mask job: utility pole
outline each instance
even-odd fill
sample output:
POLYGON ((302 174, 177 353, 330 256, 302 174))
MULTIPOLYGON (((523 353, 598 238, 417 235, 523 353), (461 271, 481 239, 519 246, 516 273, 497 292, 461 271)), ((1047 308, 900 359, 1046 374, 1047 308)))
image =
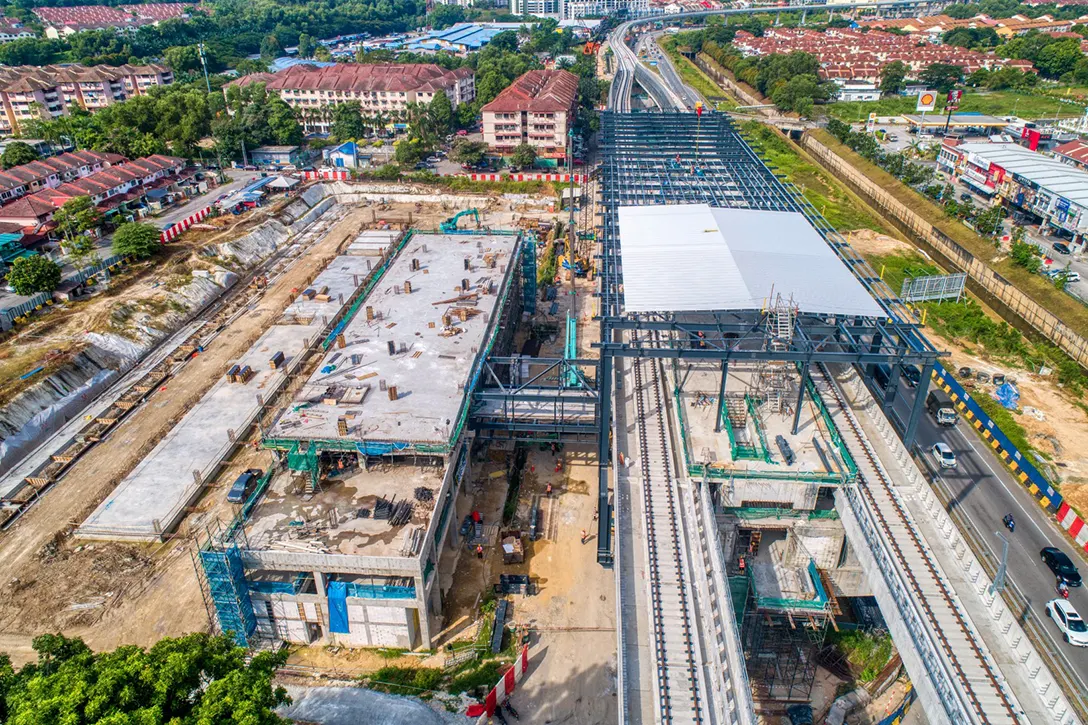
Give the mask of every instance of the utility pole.
POLYGON ((576 239, 575 229, 574 196, 573 151, 574 128, 572 120, 568 117, 567 161, 569 201, 569 219, 568 226, 569 242, 567 250, 567 257, 571 265, 572 283, 576 276, 575 272, 577 264, 574 254, 576 239))
MULTIPOLYGON (((206 86, 207 94, 211 95, 210 81, 207 66, 204 42, 198 43, 198 52, 201 63, 206 86)), ((217 155, 217 163, 219 167, 217 175, 219 183, 223 183, 226 179, 225 172, 222 167, 222 162, 220 153, 217 145, 216 151, 217 155)))

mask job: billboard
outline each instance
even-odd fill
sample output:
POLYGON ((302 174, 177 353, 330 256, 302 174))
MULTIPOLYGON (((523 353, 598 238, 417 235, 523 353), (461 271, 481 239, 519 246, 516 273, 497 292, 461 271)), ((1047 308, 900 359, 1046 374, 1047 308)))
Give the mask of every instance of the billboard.
POLYGON ((935 107, 937 95, 935 91, 925 90, 918 93, 916 112, 922 112, 933 111, 935 107))
POLYGON ((869 114, 866 125, 866 132, 873 133, 875 130, 877 119, 877 114, 874 112, 869 114))
POLYGON ((963 94, 963 90, 952 90, 948 92, 946 99, 946 104, 945 111, 952 111, 957 110, 963 94))

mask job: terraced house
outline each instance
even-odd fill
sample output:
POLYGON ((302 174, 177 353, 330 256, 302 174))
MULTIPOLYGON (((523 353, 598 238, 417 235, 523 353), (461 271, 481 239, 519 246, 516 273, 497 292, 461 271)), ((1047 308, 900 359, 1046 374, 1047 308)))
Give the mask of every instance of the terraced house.
POLYGON ((299 120, 307 133, 328 133, 331 126, 333 107, 344 102, 358 102, 363 116, 375 120, 378 125, 384 126, 401 119, 410 103, 429 104, 438 93, 446 93, 454 108, 475 98, 474 72, 471 68, 445 69, 435 64, 335 64, 324 68, 302 63, 277 73, 262 73, 247 75, 227 85, 243 87, 256 83, 264 83, 268 91, 276 93, 295 109, 299 120))
POLYGON ((133 96, 145 94, 152 86, 172 84, 174 79, 172 71, 165 66, 156 64, 88 67, 78 64, 71 65, 21 66, 0 69, 0 103, 3 111, 0 115, 0 135, 16 134, 28 121, 54 118, 69 114, 71 108, 78 107, 92 113, 100 109, 133 96))

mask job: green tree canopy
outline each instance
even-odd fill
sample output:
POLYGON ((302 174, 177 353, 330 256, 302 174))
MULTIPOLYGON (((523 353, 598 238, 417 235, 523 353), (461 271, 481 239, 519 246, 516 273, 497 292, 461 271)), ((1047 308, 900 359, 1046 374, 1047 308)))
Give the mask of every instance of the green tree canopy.
POLYGON ((367 129, 361 115, 361 104, 357 101, 351 101, 335 105, 332 112, 332 123, 330 127, 330 134, 341 141, 363 138, 367 136, 367 129))
POLYGON ((934 63, 923 70, 919 75, 919 79, 933 89, 942 93, 946 93, 954 88, 963 78, 963 70, 961 66, 942 63, 934 63))
POLYGON ((153 255, 161 248, 160 231, 154 226, 150 224, 134 222, 129 222, 119 226, 113 235, 112 248, 115 255, 133 256, 139 259, 147 258, 153 255))
POLYGON ((463 138, 456 141, 450 153, 449 158, 456 163, 474 165, 479 164, 485 157, 488 148, 486 143, 473 141, 463 138))
POLYGON ((537 157, 536 148, 526 143, 516 146, 511 155, 511 160, 512 164, 518 167, 526 168, 530 167, 534 164, 537 157))
POLYGON ((880 69, 880 89, 881 93, 889 95, 897 94, 903 90, 905 86, 905 82, 909 68, 904 62, 898 60, 887 64, 880 69))
POLYGON ((443 136, 449 133, 452 128, 454 117, 454 112, 452 104, 448 96, 443 92, 437 92, 428 106, 428 115, 435 131, 438 135, 443 136))
POLYGON ((42 292, 51 292, 59 285, 61 278, 61 266, 41 255, 34 256, 18 258, 14 261, 7 275, 8 284, 14 289, 17 294, 27 296, 42 292))
POLYGON ((1080 41, 1074 38, 1066 38, 1048 44, 1041 49, 1034 62, 1040 73, 1047 77, 1056 79, 1074 70, 1077 64, 1084 56, 1080 49, 1080 41))
POLYGON ((94 239, 85 233, 95 229, 101 224, 102 216, 90 196, 78 196, 68 200, 53 214, 53 220, 64 237, 62 245, 69 256, 77 266, 84 266, 84 262, 94 253, 94 239))
POLYGON ((283 46, 275 34, 269 34, 261 41, 260 48, 260 53, 262 60, 270 61, 282 56, 284 52, 283 46))
POLYGON ((409 138, 404 138, 396 142, 394 156, 397 163, 403 166, 410 166, 419 162, 428 150, 420 139, 412 137, 409 138))
POLYGON ((316 44, 312 36, 306 33, 302 33, 299 37, 298 46, 298 56, 301 58, 312 58, 315 51, 316 44))
POLYGON ((284 689, 272 686, 272 673, 286 660, 286 653, 259 653, 246 662, 246 652, 226 636, 213 637, 200 633, 175 639, 165 638, 147 650, 134 646, 122 646, 112 652, 92 653, 80 640, 45 634, 32 641, 39 660, 16 671, 9 667, 0 667, 0 690, 7 690, 7 725, 33 725, 55 723, 117 725, 130 724, 210 725, 214 723, 245 723, 255 725, 277 725, 288 722, 274 714, 275 708, 290 701, 284 689))
POLYGON ((33 161, 38 159, 38 154, 29 144, 19 141, 14 141, 8 144, 0 158, 0 162, 5 170, 33 161))

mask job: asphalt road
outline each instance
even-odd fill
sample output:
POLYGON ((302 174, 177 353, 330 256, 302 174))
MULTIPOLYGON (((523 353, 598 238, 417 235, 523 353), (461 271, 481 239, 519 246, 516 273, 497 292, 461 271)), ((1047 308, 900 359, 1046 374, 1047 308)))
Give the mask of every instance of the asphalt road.
MULTIPOLYGON (((1044 609, 1046 602, 1056 597, 1056 578, 1040 559, 1040 550, 1047 546, 1055 546, 1069 554, 1082 573, 1088 577, 1088 564, 1065 533, 1002 464, 963 419, 954 428, 939 427, 928 412, 923 413, 916 438, 933 465, 933 455, 927 450, 940 440, 951 447, 957 458, 957 468, 943 471, 941 477, 951 499, 949 509, 956 508, 970 521, 997 561, 1001 558, 1002 542, 994 532, 1001 532, 1009 541, 1007 576, 1027 598, 1031 609, 1043 621, 1044 629, 1053 639, 1057 650, 1066 658, 1083 683, 1088 683, 1088 648, 1077 648, 1062 642, 1056 625, 1046 616, 1044 609), (1002 523, 1003 516, 1012 513, 1016 524, 1014 532, 1009 533, 1002 523)), ((905 422, 916 393, 901 380, 894 411, 905 422)), ((1081 587, 1071 591, 1070 601, 1083 616, 1088 616, 1088 589, 1081 587)))

